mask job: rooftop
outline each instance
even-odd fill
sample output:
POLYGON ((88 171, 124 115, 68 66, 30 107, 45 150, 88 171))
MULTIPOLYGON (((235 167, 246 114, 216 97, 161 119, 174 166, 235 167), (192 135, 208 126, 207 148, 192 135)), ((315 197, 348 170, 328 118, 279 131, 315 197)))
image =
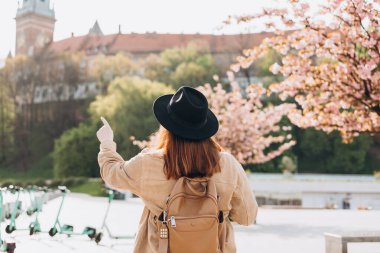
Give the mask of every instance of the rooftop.
POLYGON ((206 43, 209 47, 212 53, 241 53, 242 50, 259 44, 265 37, 273 36, 273 33, 262 33, 248 34, 226 35, 200 34, 164 34, 152 32, 153 33, 136 33, 122 34, 120 33, 107 35, 103 35, 97 21, 90 30, 89 34, 81 36, 73 36, 69 38, 54 42, 50 45, 50 49, 54 52, 61 53, 66 52, 71 53, 83 51, 87 54, 95 54, 99 53, 110 54, 115 54, 119 52, 123 52, 135 54, 142 53, 158 53, 168 48, 183 46, 187 45, 190 41, 201 41, 206 43))

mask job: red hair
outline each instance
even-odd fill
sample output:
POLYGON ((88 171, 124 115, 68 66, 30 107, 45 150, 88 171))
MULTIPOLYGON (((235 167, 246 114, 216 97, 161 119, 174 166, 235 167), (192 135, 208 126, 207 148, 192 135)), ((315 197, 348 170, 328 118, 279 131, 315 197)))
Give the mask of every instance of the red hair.
POLYGON ((176 136, 166 129, 160 126, 159 133, 159 139, 157 149, 163 149, 164 155, 164 172, 168 180, 169 178, 177 179, 183 176, 192 178, 197 177, 211 177, 213 174, 221 171, 219 160, 220 160, 219 152, 223 150, 221 147, 212 137, 207 139, 198 141, 188 140, 176 136))

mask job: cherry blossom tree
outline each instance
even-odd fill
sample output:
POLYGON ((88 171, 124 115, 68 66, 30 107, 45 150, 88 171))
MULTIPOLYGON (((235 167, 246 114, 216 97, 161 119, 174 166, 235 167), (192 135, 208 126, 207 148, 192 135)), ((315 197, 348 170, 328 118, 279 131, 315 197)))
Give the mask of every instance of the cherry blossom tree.
POLYGON ((268 9, 264 9, 261 13, 228 19, 227 23, 232 22, 251 24, 263 24, 274 32, 272 37, 267 38, 258 46, 245 50, 242 57, 238 57, 238 63, 232 66, 233 70, 237 71, 241 68, 246 68, 270 50, 274 50, 281 54, 282 60, 269 67, 273 74, 280 74, 284 77, 281 82, 270 84, 269 91, 277 93, 282 100, 293 99, 298 109, 291 110, 288 115, 290 121, 301 128, 312 127, 328 132, 338 130, 346 142, 361 133, 380 133, 380 29, 379 0, 327 0, 318 8, 311 8, 306 1, 296 0, 288 0, 290 7, 268 9))
MULTIPOLYGON (((215 136, 216 140, 221 144, 223 148, 233 154, 242 164, 259 163, 264 163, 278 156, 295 144, 290 133, 291 127, 281 127, 279 123, 283 117, 293 109, 294 105, 285 103, 277 106, 271 105, 264 105, 261 100, 266 94, 266 90, 260 86, 255 84, 251 84, 244 90, 234 81, 232 72, 229 73, 231 81, 230 91, 227 91, 219 82, 215 87, 211 87, 208 83, 197 88, 205 95, 209 102, 210 109, 216 114, 220 124, 219 130, 215 136)), ((132 137, 134 143, 142 148, 155 145, 158 139, 157 133, 147 141, 137 141, 132 137)))

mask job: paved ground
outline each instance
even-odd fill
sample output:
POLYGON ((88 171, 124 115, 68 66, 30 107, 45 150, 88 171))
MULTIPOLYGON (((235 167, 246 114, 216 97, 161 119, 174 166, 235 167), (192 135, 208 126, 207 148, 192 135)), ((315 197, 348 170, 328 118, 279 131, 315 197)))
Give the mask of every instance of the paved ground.
MULTIPOLYGON (((324 232, 365 231, 379 231, 380 225, 380 211, 329 210, 282 210, 260 209, 256 225, 248 227, 236 226, 236 239, 239 253, 320 253, 324 253, 324 232)), ((10 237, 3 232, 6 224, 2 224, 2 235, 7 240, 14 240, 17 244, 17 253, 38 252, 43 253, 84 252, 101 253, 132 252, 133 246, 133 239, 119 240, 113 240, 105 237, 99 245, 84 236, 73 236, 69 238, 64 235, 56 235, 53 239, 44 233, 30 237, 27 231, 15 231, 10 237)), ((62 223, 73 224, 76 231, 80 231, 86 226, 100 227, 107 203, 106 198, 95 198, 73 193, 67 199, 62 212, 62 223)), ((113 234, 120 235, 133 236, 137 229, 140 214, 143 206, 137 198, 129 201, 114 201, 110 212, 109 225, 113 234)), ((43 229, 48 230, 53 224, 56 211, 60 203, 60 198, 50 201, 44 208, 44 212, 41 215, 41 224, 43 229)), ((370 244, 349 244, 349 253, 380 253, 380 242, 370 244)), ((28 216, 19 216, 17 228, 27 227, 30 221, 28 216)))

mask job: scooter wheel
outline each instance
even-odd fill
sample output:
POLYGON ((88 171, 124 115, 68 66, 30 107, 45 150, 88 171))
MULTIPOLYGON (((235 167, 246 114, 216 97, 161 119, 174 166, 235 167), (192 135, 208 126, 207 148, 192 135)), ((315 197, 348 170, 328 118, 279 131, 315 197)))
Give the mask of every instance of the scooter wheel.
POLYGON ((26 212, 28 216, 30 216, 34 213, 33 212, 32 210, 27 210, 27 212, 26 212))
POLYGON ((57 229, 54 227, 49 230, 49 234, 52 238, 57 232, 57 229))
POLYGON ((98 244, 101 240, 103 235, 101 232, 99 233, 95 236, 95 242, 98 244))
POLYGON ((9 226, 11 225, 7 225, 5 231, 7 232, 5 233, 11 234, 15 229, 16 228, 9 226))
POLYGON ((6 252, 9 253, 14 253, 16 246, 16 244, 14 243, 7 243, 6 252))
POLYGON ((33 235, 35 231, 34 227, 31 227, 29 231, 29 234, 32 235, 33 235))

